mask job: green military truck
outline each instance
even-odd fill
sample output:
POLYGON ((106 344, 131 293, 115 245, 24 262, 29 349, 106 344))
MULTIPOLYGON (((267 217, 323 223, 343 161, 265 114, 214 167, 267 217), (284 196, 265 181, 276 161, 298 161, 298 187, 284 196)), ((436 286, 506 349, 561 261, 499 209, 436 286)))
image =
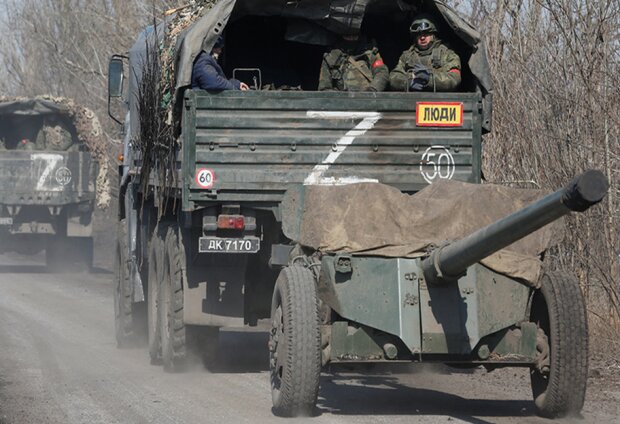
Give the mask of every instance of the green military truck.
MULTIPOLYGON (((452 181, 463 196, 462 183, 481 183, 481 137, 491 127, 491 79, 481 36, 442 2, 370 0, 291 2, 264 0, 222 0, 201 2, 144 31, 128 54, 110 60, 109 97, 127 99, 125 152, 121 175, 115 293, 116 338, 119 346, 130 345, 147 333, 150 358, 171 372, 182 367, 191 341, 198 338, 213 348, 220 327, 255 326, 261 318, 270 320, 270 366, 274 413, 286 416, 311 413, 316 403, 321 369, 328 364, 370 362, 442 362, 462 366, 519 366, 532 368, 532 385, 538 411, 544 416, 559 416, 582 409, 587 371, 585 312, 579 290, 570 279, 528 277, 511 274, 506 267, 479 264, 487 256, 515 240, 505 234, 523 236, 568 211, 557 195, 525 217, 524 231, 516 231, 511 220, 498 236, 502 244, 485 239, 472 249, 478 254, 442 273, 441 254, 429 255, 436 245, 423 243, 417 252, 346 248, 356 234, 374 234, 388 246, 391 242, 377 222, 393 222, 413 209, 389 207, 377 215, 369 212, 386 197, 372 197, 372 187, 382 187, 405 196, 452 181), (401 52, 410 46, 409 24, 421 11, 434 16, 442 37, 461 55, 463 81, 458 92, 316 92, 322 55, 339 35, 356 29, 376 41, 386 64, 393 69, 401 52), (222 60, 225 73, 243 78, 254 90, 211 92, 190 89, 192 63, 203 47, 207 52, 224 31, 226 43, 222 60), (170 70, 174 70, 171 87, 148 108, 149 78, 160 76, 170 83, 170 70), (357 225, 355 235, 346 225, 352 208, 377 219, 357 225), (573 299, 572 307, 558 312, 554 289, 573 299), (174 54, 165 67, 153 59, 154 46, 164 46, 163 55, 174 54), (558 330, 558 319, 576 322, 572 336, 558 330), (371 191, 359 202, 348 204, 349 195, 363 188, 371 191), (168 125, 173 142, 162 142, 158 135, 168 125), (154 111, 168 107, 163 120, 154 118, 154 111), (312 239, 326 228, 332 229, 324 239, 312 239), (174 42, 165 42, 167 34, 181 34, 174 42), (479 251, 480 243, 496 249, 479 251), (130 80, 123 95, 124 75, 130 80), (571 345, 560 353, 559 343, 571 345), (494 298, 503 300, 492 309, 494 298)), ((598 187, 592 197, 601 197, 605 184, 596 173, 575 184, 598 187)), ((460 216, 458 204, 451 203, 442 216, 460 216)), ((536 271, 540 252, 533 253, 536 271)))
POLYGON ((45 250, 48 269, 55 271, 64 269, 67 265, 92 268, 93 252, 92 224, 96 198, 96 182, 99 168, 88 146, 74 122, 76 106, 68 99, 42 98, 31 99, 5 98, 0 99, 0 173, 3 182, 0 188, 0 251, 15 251, 23 253, 34 253, 45 250))

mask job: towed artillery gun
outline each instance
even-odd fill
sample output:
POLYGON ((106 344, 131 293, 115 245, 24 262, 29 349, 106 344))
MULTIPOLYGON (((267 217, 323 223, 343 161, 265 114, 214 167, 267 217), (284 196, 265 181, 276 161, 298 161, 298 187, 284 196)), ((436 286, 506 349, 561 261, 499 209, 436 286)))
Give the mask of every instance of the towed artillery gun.
MULTIPOLYGON (((543 270, 537 281, 529 282, 497 272, 478 262, 573 211, 582 212, 602 200, 608 189, 608 182, 600 171, 587 171, 562 189, 455 242, 436 248, 421 258, 389 258, 357 254, 320 252, 299 248, 277 279, 272 306, 272 328, 269 340, 272 393, 276 412, 285 416, 311 413, 316 401, 321 368, 329 364, 377 362, 439 362, 457 366, 514 367, 530 367, 532 390, 537 411, 542 416, 557 417, 580 411, 584 401, 587 375, 587 351, 588 341, 585 303, 577 280, 568 274, 543 270)), ((307 215, 310 205, 300 205, 307 215)))

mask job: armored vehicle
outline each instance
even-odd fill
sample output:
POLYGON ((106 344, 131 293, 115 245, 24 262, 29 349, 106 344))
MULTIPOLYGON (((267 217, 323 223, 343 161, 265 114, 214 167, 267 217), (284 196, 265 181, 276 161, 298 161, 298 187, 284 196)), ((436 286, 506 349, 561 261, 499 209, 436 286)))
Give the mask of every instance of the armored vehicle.
MULTIPOLYGON (((486 264, 486 250, 444 271, 459 255, 448 246, 424 261, 432 247, 460 235, 438 233, 438 228, 480 228, 482 220, 462 218, 463 204, 449 202, 451 197, 482 204, 484 192, 462 197, 472 185, 480 188, 482 134, 491 130, 491 80, 481 35, 441 1, 359 0, 331 1, 220 0, 200 2, 167 15, 161 23, 145 30, 128 53, 111 58, 109 70, 109 99, 121 99, 128 104, 124 125, 126 133, 120 190, 115 301, 116 338, 119 346, 133 345, 146 332, 151 360, 170 372, 182 368, 192 339, 215 347, 220 327, 255 326, 262 318, 271 322, 270 359, 274 411, 282 416, 310 413, 316 401, 321 367, 333 363, 433 361, 472 365, 532 367, 534 392, 541 415, 556 416, 581 408, 585 386, 585 315, 578 286, 551 275, 539 282, 540 257, 549 240, 519 255, 500 251, 500 267, 486 264), (316 91, 323 55, 340 35, 358 32, 375 40, 390 70, 411 43, 409 28, 414 17, 423 12, 433 17, 443 40, 460 54, 463 80, 456 92, 360 92, 316 91), (208 53, 222 33, 226 35, 222 63, 225 74, 243 79, 253 90, 211 92, 190 88, 193 62, 202 49, 208 53), (439 226, 397 221, 414 215, 412 207, 397 207, 399 196, 427 199, 417 206, 445 205, 416 217, 442 216, 439 226), (346 238, 365 235, 372 229, 381 229, 368 239, 380 242, 381 249, 346 238), (376 219, 348 228, 353 209, 376 219), (415 250, 407 243, 392 249, 409 234, 425 241, 415 250), (573 314, 568 338, 556 319, 567 320, 566 312, 573 314), (574 375, 574 389, 566 387, 566 365, 574 375), (431 197, 448 185, 456 196, 431 197), (555 382, 558 365, 564 371, 559 387, 555 382), (573 307, 556 311, 568 297, 573 307), (369 214, 374 207, 382 207, 381 213, 369 214), (354 192, 362 201, 351 204, 354 192), (557 349, 568 342, 572 350, 557 349), (443 225, 454 215, 453 226, 443 225)), ((512 191, 478 212, 499 211, 517 197, 512 191)), ((536 210, 527 234, 557 216, 536 210)), ((600 178, 589 176, 577 184, 601 186, 600 178)), ((496 246, 495 237, 478 243, 496 246)))
POLYGON ((93 257, 92 220, 96 197, 96 182, 98 166, 84 140, 77 131, 74 119, 73 103, 65 99, 40 98, 32 99, 14 99, 2 98, 0 102, 0 173, 2 180, 0 191, 0 250, 33 253, 45 250, 49 270, 59 270, 68 265, 91 267, 93 257))

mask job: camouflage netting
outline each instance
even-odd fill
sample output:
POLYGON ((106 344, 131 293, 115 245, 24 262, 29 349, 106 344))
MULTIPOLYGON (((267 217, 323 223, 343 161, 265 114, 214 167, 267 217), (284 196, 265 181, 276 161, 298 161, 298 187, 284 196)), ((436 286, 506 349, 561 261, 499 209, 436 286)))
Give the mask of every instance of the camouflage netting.
MULTIPOLYGON (((170 105, 174 88, 175 80, 174 76, 175 72, 175 62, 178 40, 181 35, 199 19, 205 15, 219 0, 193 0, 187 5, 181 8, 172 10, 168 13, 174 13, 173 17, 166 22, 167 30, 160 48, 161 52, 161 58, 163 69, 165 99, 170 105)), ((169 113, 173 113, 170 109, 169 113)))
POLYGON ((0 96, 0 115, 7 114, 38 116, 58 114, 69 118, 75 127, 78 140, 86 145, 92 156, 99 163, 99 170, 96 183, 96 191, 97 207, 105 209, 109 206, 111 200, 108 173, 110 165, 107 152, 108 140, 95 113, 90 109, 76 103, 71 99, 61 97, 43 96, 32 98, 0 96))
POLYGON ((175 163, 177 147, 173 118, 175 73, 174 74, 177 38, 215 4, 218 0, 195 0, 183 7, 167 12, 165 21, 161 24, 155 24, 147 30, 141 41, 142 46, 137 45, 140 65, 138 82, 136 81, 138 114, 140 118, 138 144, 143 162, 141 169, 142 181, 145 187, 153 176, 158 182, 155 187, 159 213, 164 213, 163 201, 167 190, 176 185, 175 163))

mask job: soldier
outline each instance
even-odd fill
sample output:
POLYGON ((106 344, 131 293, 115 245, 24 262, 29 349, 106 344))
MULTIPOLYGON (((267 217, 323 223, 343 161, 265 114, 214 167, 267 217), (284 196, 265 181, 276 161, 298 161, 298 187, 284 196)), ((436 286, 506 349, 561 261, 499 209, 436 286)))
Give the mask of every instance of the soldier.
POLYGON ((396 67, 390 74, 390 85, 392 90, 399 91, 449 91, 454 90, 461 84, 461 64, 459 56, 452 50, 443 44, 437 36, 437 28, 433 21, 425 17, 420 17, 414 20, 410 28, 410 32, 414 38, 414 44, 402 54, 396 67))
POLYGON ((372 43, 360 38, 358 34, 343 35, 342 39, 334 49, 324 55, 320 73, 318 90, 357 91, 385 91, 389 82, 389 71, 382 59, 376 46, 372 43))
POLYGON ((16 150, 30 151, 35 150, 35 144, 33 143, 28 139, 24 138, 25 139, 20 140, 16 146, 15 149, 16 150))
POLYGON ((44 119, 43 125, 36 136, 35 145, 37 150, 68 151, 74 144, 71 132, 67 129, 65 124, 60 120, 53 116, 49 116, 44 119))
POLYGON ((194 63, 192 73, 192 89, 217 90, 242 90, 244 91, 249 89, 248 85, 235 79, 227 79, 221 67, 217 61, 224 48, 224 37, 219 36, 209 55, 204 49, 197 57, 194 63))

